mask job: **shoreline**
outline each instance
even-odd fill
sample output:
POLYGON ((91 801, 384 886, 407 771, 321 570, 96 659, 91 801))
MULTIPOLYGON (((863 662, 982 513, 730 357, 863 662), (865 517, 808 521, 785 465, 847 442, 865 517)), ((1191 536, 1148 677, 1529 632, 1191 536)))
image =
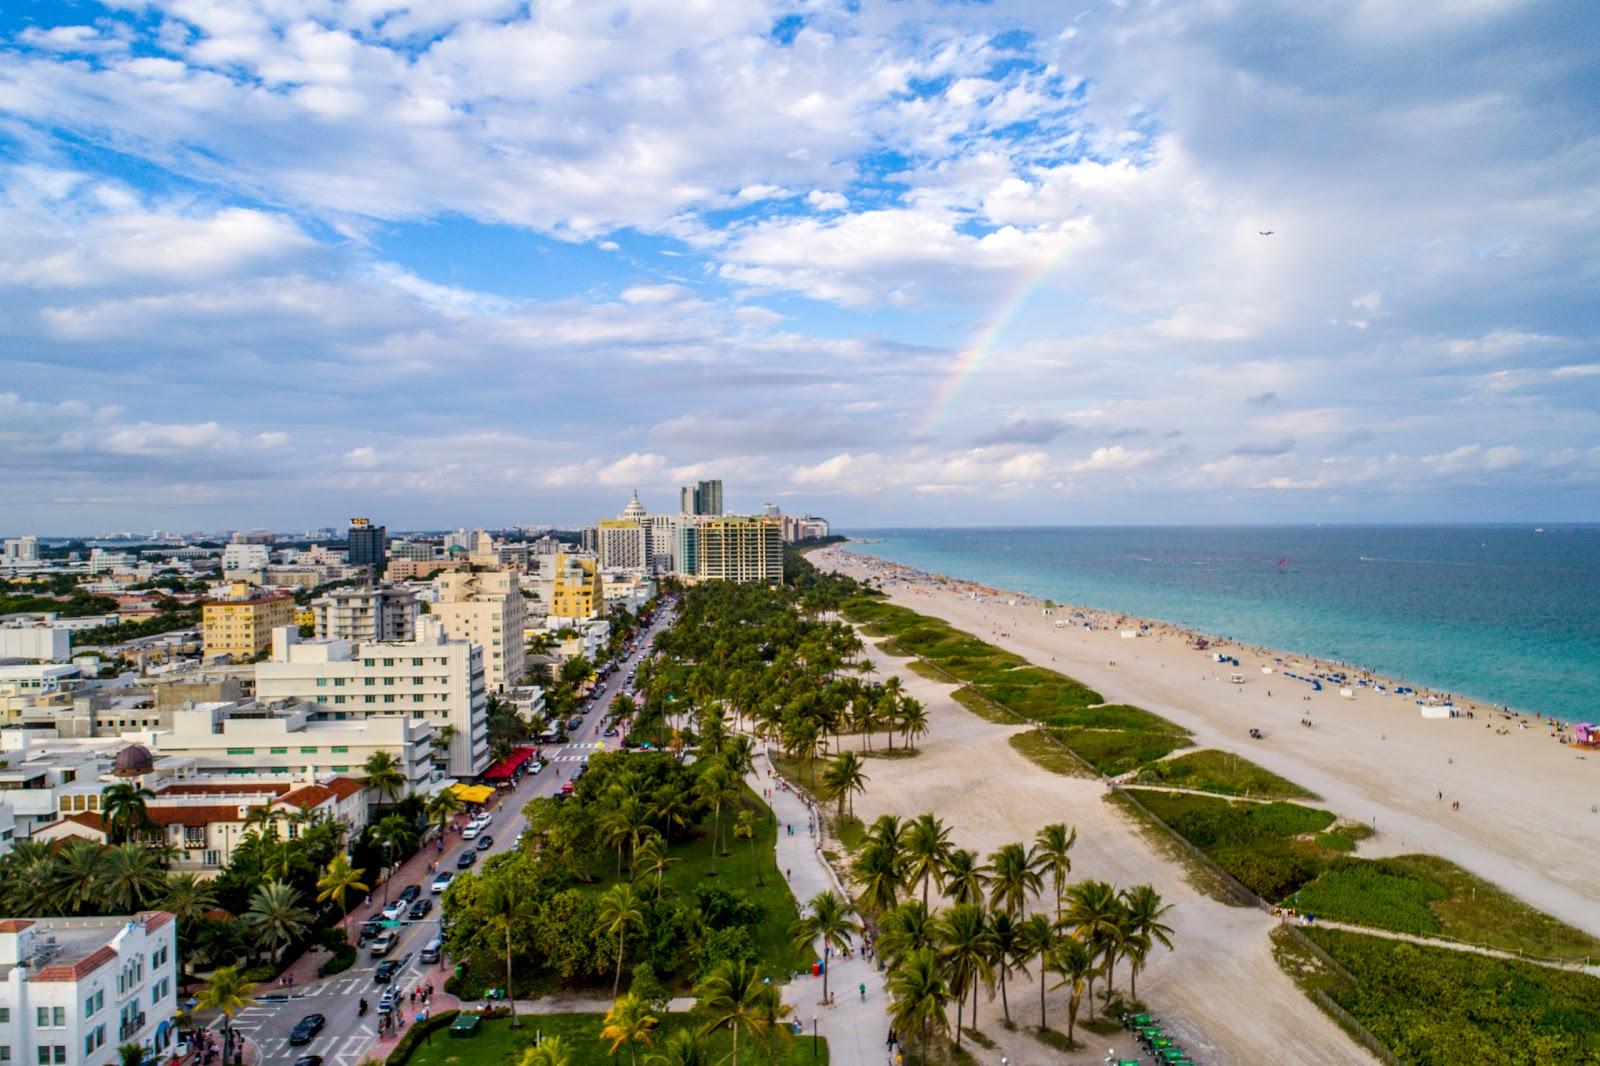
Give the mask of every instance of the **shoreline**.
POLYGON ((1578 722, 1563 720, 1549 713, 1515 708, 1459 693, 1446 692, 1425 682, 1404 679, 1389 673, 1380 673, 1360 664, 1252 643, 1231 636, 1207 633, 1165 620, 1151 619, 1118 611, 1047 599, 1030 593, 994 587, 976 581, 902 564, 851 546, 870 542, 848 540, 827 546, 868 563, 869 576, 880 578, 886 575, 911 587, 940 587, 978 601, 1042 609, 1050 605, 1074 629, 1077 622, 1090 629, 1124 629, 1133 624, 1139 633, 1184 638, 1187 642, 1206 641, 1208 651, 1243 650, 1310 673, 1328 686, 1343 687, 1320 674, 1346 673, 1356 689, 1392 698, 1399 694, 1419 707, 1432 698, 1438 707, 1453 708, 1469 719, 1501 717, 1525 730, 1530 722, 1550 731, 1550 737, 1563 746, 1571 746, 1570 736, 1578 722))

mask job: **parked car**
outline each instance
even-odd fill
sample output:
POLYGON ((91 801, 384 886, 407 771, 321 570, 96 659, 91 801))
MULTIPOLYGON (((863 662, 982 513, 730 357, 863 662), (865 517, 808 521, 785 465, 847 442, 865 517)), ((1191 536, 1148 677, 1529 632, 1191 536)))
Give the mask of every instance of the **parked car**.
POLYGON ((381 985, 390 983, 400 968, 400 963, 395 960, 385 960, 376 967, 374 974, 374 982, 381 985))
POLYGON ((288 1043, 292 1046, 298 1046, 309 1044, 324 1027, 326 1023, 325 1017, 319 1013, 314 1013, 305 1016, 295 1025, 288 1039, 288 1043))
POLYGON ((370 948, 371 957, 380 958, 387 955, 393 948, 399 939, 393 930, 386 930, 372 942, 370 948))
POLYGON ((475 864, 477 857, 475 851, 470 850, 466 850, 459 855, 456 861, 456 867, 460 870, 464 870, 468 869, 475 864))
POLYGON ((429 890, 435 894, 443 893, 448 887, 454 876, 453 871, 441 871, 434 879, 429 890))
POLYGON ((567 721, 567 728, 570 730, 575 730, 581 727, 582 723, 582 717, 574 716, 567 721))
POLYGON ((538 760, 530 761, 528 773, 535 775, 540 773, 544 764, 538 760))
POLYGON ((619 736, 619 731, 617 727, 613 726, 606 729, 603 735, 607 738, 613 738, 619 736))
POLYGON ((569 794, 573 791, 574 785, 572 780, 565 781, 561 788, 561 794, 569 794))
POLYGON ((409 918, 414 921, 420 920, 426 917, 430 912, 433 906, 433 902, 431 898, 423 897, 415 901, 411 906, 409 913, 409 918))
POLYGON ((492 847, 495 839, 489 835, 483 835, 478 839, 476 847, 478 851, 485 851, 492 847))

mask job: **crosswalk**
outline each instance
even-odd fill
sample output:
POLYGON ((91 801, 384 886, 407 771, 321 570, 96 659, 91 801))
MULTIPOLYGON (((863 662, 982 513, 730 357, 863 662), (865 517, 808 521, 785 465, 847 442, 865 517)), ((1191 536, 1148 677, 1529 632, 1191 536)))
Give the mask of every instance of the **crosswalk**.
POLYGON ((594 742, 571 744, 564 747, 560 753, 549 757, 546 762, 577 762, 593 752, 605 749, 606 744, 603 740, 594 742))

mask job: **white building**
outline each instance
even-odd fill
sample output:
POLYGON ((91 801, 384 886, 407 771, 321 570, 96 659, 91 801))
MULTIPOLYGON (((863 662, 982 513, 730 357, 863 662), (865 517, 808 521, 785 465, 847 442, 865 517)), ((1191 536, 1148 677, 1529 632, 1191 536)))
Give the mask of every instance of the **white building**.
POLYGON ((3 555, 0 555, 0 560, 7 564, 39 562, 38 539, 36 535, 25 535, 19 538, 7 539, 3 543, 3 555))
POLYGON ((524 627, 525 605, 518 573, 510 570, 458 571, 441 574, 434 581, 435 597, 430 607, 430 616, 441 623, 448 638, 478 644, 484 651, 485 682, 495 691, 503 692, 521 681, 525 668, 525 647, 522 637, 524 627))
POLYGON ((71 643, 70 632, 67 628, 48 625, 0 627, 0 659, 12 658, 32 660, 39 662, 65 662, 71 658, 71 643))
POLYGON ((427 615, 420 619, 414 641, 358 643, 347 640, 301 641, 295 627, 281 627, 274 632, 271 657, 255 666, 257 698, 263 701, 297 698, 322 704, 334 720, 357 720, 373 716, 403 716, 429 724, 435 731, 450 726, 447 771, 458 778, 475 778, 488 766, 487 701, 483 648, 469 642, 448 640, 438 619, 427 615))
POLYGON ((270 561, 270 551, 267 545, 256 543, 230 543, 224 547, 222 555, 222 569, 225 574, 234 571, 258 571, 266 568, 270 561))
POLYGON ((414 637, 420 606, 414 593, 408 589, 393 585, 340 587, 312 601, 315 624, 315 634, 318 639, 344 639, 360 642, 409 640, 414 637))
POLYGON ((176 1038, 174 1015, 178 1009, 176 923, 169 912, 149 911, 128 917, 17 919, 0 920, 0 1060, 21 1066, 105 1066, 119 1061, 118 1048, 126 1043, 142 1047, 149 1062, 169 1055, 176 1038))

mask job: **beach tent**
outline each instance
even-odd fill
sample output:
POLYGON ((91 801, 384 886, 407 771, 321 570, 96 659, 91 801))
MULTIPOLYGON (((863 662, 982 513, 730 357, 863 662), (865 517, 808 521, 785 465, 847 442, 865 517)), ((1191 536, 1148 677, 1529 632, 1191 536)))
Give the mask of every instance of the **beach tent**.
POLYGON ((1432 704, 1422 704, 1421 709, 1421 716, 1426 719, 1447 719, 1454 716, 1454 709, 1448 706, 1432 704))
POLYGON ((1356 697, 1353 689, 1348 687, 1340 688, 1340 696, 1346 699, 1353 699, 1356 697))
POLYGON ((1123 639, 1134 639, 1138 636, 1138 632, 1136 630, 1128 629, 1120 630, 1120 637, 1123 639))

